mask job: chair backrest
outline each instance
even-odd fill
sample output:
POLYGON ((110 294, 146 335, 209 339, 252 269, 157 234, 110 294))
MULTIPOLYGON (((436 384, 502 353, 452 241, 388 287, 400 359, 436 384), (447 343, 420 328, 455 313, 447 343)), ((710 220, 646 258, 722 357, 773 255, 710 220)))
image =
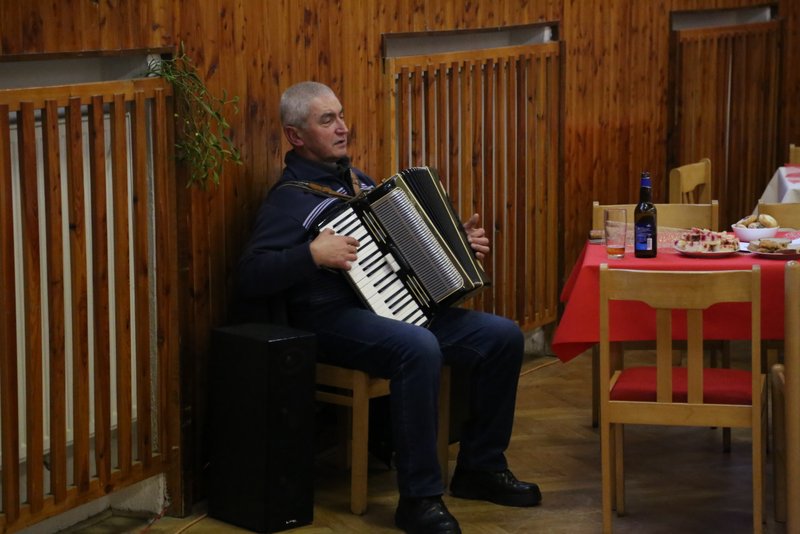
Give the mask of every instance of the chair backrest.
MULTIPOLYGON (((666 228, 687 229, 695 227, 717 231, 719 224, 719 207, 717 199, 707 204, 656 204, 657 214, 657 223, 659 228, 666 228)), ((628 223, 633 224, 635 204, 603 205, 594 200, 592 216, 592 230, 603 230, 603 212, 605 208, 625 208, 627 212, 628 223)))
POLYGON ((800 203, 766 203, 759 200, 758 207, 758 214, 769 214, 776 219, 780 227, 787 228, 800 229, 800 203))
POLYGON ((789 163, 796 164, 800 164, 800 146, 796 146, 795 144, 790 144, 789 157, 789 163))
POLYGON ((699 162, 684 165, 671 169, 669 176, 669 203, 710 203, 712 196, 711 163, 710 158, 703 158, 699 162))
POLYGON ((786 482, 787 532, 797 532, 800 528, 800 263, 791 260, 785 267, 785 308, 784 347, 785 385, 784 394, 785 408, 786 482))
MULTIPOLYGON (((612 366, 610 360, 610 302, 615 300, 643 302, 656 310, 656 402, 673 404, 672 371, 673 363, 672 310, 686 310, 687 351, 686 356, 688 401, 684 406, 703 405, 703 311, 715 304, 723 302, 750 303, 752 348, 750 365, 752 370, 752 401, 754 410, 760 401, 755 392, 760 390, 761 375, 760 334, 761 317, 760 290, 760 267, 756 264, 750 271, 658 271, 609 269, 607 263, 600 266, 600 369, 601 399, 608 402, 612 366)), ((684 423, 671 422, 671 424, 697 424, 688 419, 703 416, 698 412, 696 416, 689 412, 675 412, 676 421, 682 417, 688 417, 684 423)))

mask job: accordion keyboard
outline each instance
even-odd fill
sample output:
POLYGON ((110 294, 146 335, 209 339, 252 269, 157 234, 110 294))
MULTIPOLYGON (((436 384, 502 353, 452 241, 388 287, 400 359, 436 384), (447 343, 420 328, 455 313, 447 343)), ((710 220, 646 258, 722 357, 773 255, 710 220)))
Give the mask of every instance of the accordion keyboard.
POLYGON ((403 282, 398 274, 401 267, 390 253, 382 250, 375 238, 352 207, 343 211, 325 225, 337 234, 352 236, 359 241, 357 259, 346 274, 352 284, 356 286, 363 301, 378 315, 418 325, 425 325, 429 319, 411 292, 403 282))

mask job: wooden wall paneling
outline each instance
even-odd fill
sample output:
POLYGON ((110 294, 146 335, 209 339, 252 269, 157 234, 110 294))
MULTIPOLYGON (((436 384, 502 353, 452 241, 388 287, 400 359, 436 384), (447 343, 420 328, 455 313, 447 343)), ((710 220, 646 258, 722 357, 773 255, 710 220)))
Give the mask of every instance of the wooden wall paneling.
POLYGON ((157 275, 156 280, 156 346, 158 378, 159 419, 158 423, 160 464, 167 467, 166 475, 168 488, 175 495, 170 505, 173 510, 182 511, 187 507, 183 501, 180 439, 182 426, 179 409, 181 405, 180 376, 180 340, 178 280, 177 204, 174 162, 169 148, 175 143, 171 119, 175 111, 171 101, 171 88, 156 89, 153 102, 153 158, 154 224, 159 231, 155 246, 157 275))
POLYGON ((22 212, 20 233, 23 259, 22 275, 24 311, 25 399, 27 478, 27 502, 33 511, 38 512, 42 506, 43 472, 43 423, 40 417, 34 417, 30 414, 43 414, 42 325, 42 289, 40 281, 41 266, 40 257, 38 185, 34 107, 30 102, 23 102, 17 114, 17 127, 19 154, 20 200, 22 212))
MULTIPOLYGON (((181 348, 182 367, 189 376, 182 381, 183 394, 190 400, 183 404, 186 418, 203 417, 205 400, 196 388, 203 388, 206 383, 207 360, 199 357, 208 353, 208 333, 215 324, 212 302, 220 287, 212 288, 213 282, 222 280, 215 272, 219 265, 214 259, 222 255, 215 231, 220 223, 219 203, 223 198, 212 184, 207 190, 180 187, 177 192, 178 217, 177 222, 182 239, 177 243, 180 249, 181 271, 187 274, 180 281, 184 298, 180 303, 180 337, 185 340, 181 348)), ((187 43, 187 52, 213 95, 220 96, 220 71, 228 69, 228 64, 220 63, 221 45, 221 3, 215 0, 201 4, 185 3, 180 6, 180 24, 178 31, 181 40, 187 43)), ((184 434, 182 439, 186 454, 184 458, 186 470, 193 474, 202 472, 200 454, 202 447, 199 427, 192 427, 192 431, 184 434)), ((198 481, 190 480, 181 489, 181 499, 173 506, 178 510, 185 508, 183 498, 194 499, 192 492, 199 490, 198 481)), ((186 166, 181 166, 178 173, 172 177, 167 177, 165 163, 159 158, 160 172, 163 180, 185 181, 187 174, 186 166)), ((154 282, 159 295, 163 288, 157 276, 154 282)), ((158 215, 162 223, 167 223, 162 210, 158 215)), ((156 311, 159 323, 165 318, 156 311)), ((160 188, 166 187, 165 183, 154 185, 160 188)), ((156 253, 160 260, 163 250, 156 253)), ((161 360, 159 351, 159 369, 161 360)))
POLYGON ((66 341, 65 332, 64 253, 63 243, 62 180, 60 165, 60 155, 58 106, 54 100, 48 100, 42 115, 42 144, 45 227, 47 288, 48 309, 49 385, 50 450, 49 455, 50 491, 56 504, 63 502, 66 497, 67 483, 67 442, 66 363, 65 359, 66 341))
POLYGON ((19 2, 15 0, 3 0, 0 4, 0 11, 3 15, 0 19, 0 54, 21 54, 79 52, 157 47, 172 44, 173 32, 173 0, 149 0, 141 2, 122 0, 115 2, 88 2, 80 0, 72 0, 68 2, 50 2, 46 0, 33 0, 29 2, 19 2))
POLYGON ((112 174, 110 182, 113 211, 113 224, 114 262, 113 267, 114 289, 115 370, 117 427, 117 456, 116 467, 124 477, 129 476, 132 460, 132 395, 131 364, 133 340, 132 336, 131 323, 133 317, 130 290, 133 280, 131 273, 131 256, 127 244, 134 240, 128 225, 131 198, 129 194, 129 185, 132 181, 132 177, 128 175, 128 144, 129 139, 126 118, 128 108, 123 95, 117 92, 110 107, 112 174))
POLYGON ((171 154, 167 151, 172 110, 167 103, 167 93, 157 89, 153 104, 153 176, 155 203, 154 223, 160 235, 155 244, 156 262, 156 282, 158 301, 156 308, 156 351, 158 379, 157 401, 159 409, 155 426, 158 432, 158 452, 161 461, 171 464, 171 469, 168 473, 168 483, 177 489, 175 475, 180 458, 179 442, 170 441, 171 436, 176 440, 180 434, 179 425, 172 412, 180 403, 180 390, 176 387, 179 337, 177 326, 177 293, 172 289, 177 287, 177 250, 175 216, 175 185, 171 181, 171 154))
POLYGON ((109 482, 111 465, 110 432, 110 367, 109 280, 109 271, 107 188, 104 115, 103 99, 99 96, 94 96, 88 110, 90 189, 91 220, 89 224, 92 233, 91 246, 91 263, 93 304, 92 315, 94 378, 93 382, 94 398, 94 430, 95 438, 94 449, 96 474, 102 486, 106 486, 109 482))
POLYGON ((80 97, 69 98, 65 116, 67 132, 67 167, 70 245, 70 261, 72 300, 69 312, 72 318, 73 360, 73 473, 72 482, 81 492, 88 491, 90 474, 89 461, 89 374, 88 306, 87 239, 84 207, 86 202, 83 169, 83 133, 80 97))
POLYGON ((19 490, 19 427, 17 367, 17 345, 16 288, 14 261, 14 228, 13 215, 15 210, 12 193, 13 189, 11 166, 9 106, 0 102, 0 311, 0 388, 4 394, 0 398, 0 445, 3 460, 2 479, 2 508, 6 521, 14 522, 18 517, 20 503, 19 490))
MULTIPOLYGON (((0 17, 0 35, 2 35, 2 39, 0 39, 0 52, 5 54, 16 53, 26 49, 23 43, 23 31, 20 31, 24 26, 22 22, 22 11, 23 3, 9 0, 3 0, 1 5, 3 17, 0 17)), ((40 51, 33 47, 28 48, 33 52, 40 51)))

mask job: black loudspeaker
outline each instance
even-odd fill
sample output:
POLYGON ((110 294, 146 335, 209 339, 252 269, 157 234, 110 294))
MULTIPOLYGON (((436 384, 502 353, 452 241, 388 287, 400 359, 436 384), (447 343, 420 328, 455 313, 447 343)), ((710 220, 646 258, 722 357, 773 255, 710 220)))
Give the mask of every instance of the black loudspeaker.
POLYGON ((316 342, 313 334, 278 325, 266 324, 245 324, 215 329, 212 333, 212 351, 209 369, 209 516, 257 532, 275 532, 309 524, 313 521, 314 380, 316 342))

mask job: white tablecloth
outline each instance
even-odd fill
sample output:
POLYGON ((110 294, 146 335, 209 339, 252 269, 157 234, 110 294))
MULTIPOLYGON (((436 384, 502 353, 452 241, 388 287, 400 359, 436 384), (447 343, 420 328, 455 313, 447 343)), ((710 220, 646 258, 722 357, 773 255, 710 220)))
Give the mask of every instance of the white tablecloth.
POLYGON ((800 165, 789 165, 778 168, 765 189, 760 200, 767 203, 800 203, 800 165))

